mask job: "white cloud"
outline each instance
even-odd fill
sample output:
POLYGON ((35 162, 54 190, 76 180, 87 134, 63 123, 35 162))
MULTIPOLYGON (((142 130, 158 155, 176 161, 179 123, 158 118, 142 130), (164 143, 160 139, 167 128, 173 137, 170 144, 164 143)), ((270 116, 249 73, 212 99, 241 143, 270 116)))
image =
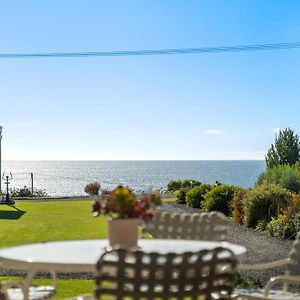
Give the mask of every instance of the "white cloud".
POLYGON ((228 134, 224 131, 217 130, 211 129, 209 129, 205 131, 205 134, 209 134, 220 135, 224 135, 228 134))
POLYGON ((281 128, 275 128, 270 131, 274 133, 279 133, 280 129, 281 128))

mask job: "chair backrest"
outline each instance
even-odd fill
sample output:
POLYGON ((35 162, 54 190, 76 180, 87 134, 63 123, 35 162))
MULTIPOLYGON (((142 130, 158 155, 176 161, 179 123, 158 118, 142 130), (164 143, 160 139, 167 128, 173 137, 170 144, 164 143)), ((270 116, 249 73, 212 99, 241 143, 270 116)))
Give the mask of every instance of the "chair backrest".
POLYGON ((195 213, 191 214, 185 213, 171 213, 158 210, 151 222, 147 223, 143 229, 143 233, 149 233, 153 238, 176 239, 202 240, 217 241, 223 241, 227 239, 228 224, 228 220, 225 215, 219 212, 203 213, 195 213))
POLYGON ((296 239, 293 245, 292 249, 290 253, 290 257, 289 258, 290 262, 287 266, 287 270, 288 274, 292 275, 296 275, 300 276, 300 232, 299 232, 296 237, 296 239))
POLYGON ((204 250, 195 253, 189 252, 181 254, 170 253, 166 254, 152 253, 146 253, 139 250, 119 249, 115 248, 103 254, 96 265, 96 286, 95 295, 96 299, 114 299, 118 300, 125 299, 184 299, 186 296, 189 299, 221 299, 229 299, 234 287, 234 278, 236 270, 237 261, 234 255, 229 249, 221 248, 217 248, 210 250, 204 250))

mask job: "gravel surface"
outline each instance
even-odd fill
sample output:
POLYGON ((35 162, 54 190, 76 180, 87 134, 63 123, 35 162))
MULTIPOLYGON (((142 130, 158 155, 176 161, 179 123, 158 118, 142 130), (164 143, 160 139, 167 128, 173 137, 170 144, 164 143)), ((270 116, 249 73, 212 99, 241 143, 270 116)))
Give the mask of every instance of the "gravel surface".
MULTIPOLYGON (((228 237, 228 241, 234 243, 243 245, 248 249, 241 259, 242 263, 252 264, 263 263, 273 261, 279 259, 287 258, 293 243, 293 240, 287 240, 271 237, 265 232, 259 231, 235 224, 231 222, 229 224, 228 237)), ((272 277, 283 273, 283 268, 272 269, 259 271, 246 271, 241 272, 243 276, 251 277, 257 286, 262 286, 272 277)), ((185 205, 181 205, 174 203, 166 203, 162 209, 172 212, 182 212, 191 213, 200 212, 200 210, 189 207, 185 205)))
MULTIPOLYGON (((262 263, 288 257, 293 241, 280 239, 269 236, 267 233, 258 231, 234 224, 230 222, 228 236, 228 241, 234 243, 243 245, 247 248, 247 252, 242 258, 242 263, 262 263)), ((283 273, 282 269, 278 268, 278 269, 259 271, 252 271, 242 272, 243 276, 252 277, 256 285, 261 286, 271 277, 283 273)), ((200 209, 194 209, 184 205, 179 205, 175 203, 165 203, 163 209, 172 212, 185 212, 189 213, 200 212, 200 209)), ((58 278, 71 279, 92 279, 95 277, 90 273, 58 273, 58 278)), ((24 276, 25 272, 13 270, 8 270, 0 269, 0 276, 6 275, 13 276, 24 276)), ((41 273, 38 277, 48 277, 47 273, 41 273)))

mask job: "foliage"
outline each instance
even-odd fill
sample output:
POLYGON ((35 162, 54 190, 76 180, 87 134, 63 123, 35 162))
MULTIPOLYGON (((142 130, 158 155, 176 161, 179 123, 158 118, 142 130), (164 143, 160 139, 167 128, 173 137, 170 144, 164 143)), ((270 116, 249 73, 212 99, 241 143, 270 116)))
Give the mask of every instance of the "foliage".
POLYGON ((244 198, 243 203, 244 212, 245 212, 244 222, 247 226, 255 228, 259 221, 264 221, 269 222, 272 217, 277 217, 281 208, 287 206, 291 199, 291 193, 287 190, 283 188, 278 185, 271 183, 265 183, 249 191, 244 198))
POLYGON ((160 205, 161 205, 161 197, 159 191, 149 194, 143 194, 142 199, 138 199, 136 195, 132 191, 130 188, 121 186, 119 186, 106 196, 104 203, 102 203, 99 201, 95 201, 93 205, 93 215, 96 217, 101 214, 108 215, 113 218, 120 219, 136 218, 140 218, 146 221, 150 220, 154 215, 154 207, 160 205))
POLYGON ((167 191, 170 192, 174 193, 176 191, 181 189, 182 188, 192 188, 201 184, 199 181, 191 180, 171 180, 167 185, 167 191))
POLYGON ((300 231, 300 196, 293 193, 292 199, 288 207, 282 210, 280 214, 276 220, 276 218, 272 218, 267 227, 267 229, 271 235, 278 237, 289 238, 295 238, 296 234, 300 231))
POLYGON ((285 166, 279 166, 271 168, 268 169, 259 176, 256 185, 260 185, 265 182, 270 183, 274 183, 293 192, 299 192, 300 190, 300 169, 299 165, 293 166, 287 165, 283 165, 285 166))
POLYGON ((193 188, 200 185, 202 184, 198 181, 194 180, 181 180, 181 187, 184 188, 193 188))
POLYGON ((177 203, 180 204, 186 204, 186 199, 187 189, 184 189, 182 187, 179 191, 175 191, 179 193, 177 193, 177 203))
POLYGON ((249 190, 245 189, 242 189, 236 193, 232 200, 231 206, 232 210, 232 216, 235 223, 242 225, 243 223, 244 217, 243 200, 249 190))
POLYGON ((270 224, 266 221, 259 221, 256 226, 255 229, 258 230, 263 231, 267 230, 268 224, 270 224))
POLYGON ((167 185, 167 191, 170 192, 174 192, 178 190, 180 190, 181 186, 181 180, 171 180, 167 185))
POLYGON ((96 182, 98 181, 90 183, 85 186, 84 191, 90 196, 95 196, 99 195, 99 193, 101 186, 100 182, 96 182))
POLYGON ((229 185, 225 185, 221 184, 223 185, 218 185, 213 188, 204 196, 203 207, 208 211, 219 211, 223 213, 228 216, 229 214, 230 216, 231 206, 231 202, 234 196, 239 190, 239 188, 234 186, 229 185))
POLYGON ((186 194, 186 203, 190 206, 194 208, 200 208, 202 207, 202 203, 204 200, 204 195, 211 190, 212 186, 208 184, 202 184, 200 185, 195 187, 189 190, 186 194))
POLYGON ((278 135, 275 139, 275 143, 271 145, 265 158, 266 162, 267 168, 275 167, 281 165, 295 165, 299 159, 300 151, 300 145, 299 136, 293 132, 290 128, 283 129, 285 130, 280 130, 278 135))
POLYGON ((19 189, 20 188, 15 188, 11 189, 10 193, 12 197, 48 197, 47 193, 44 190, 40 189, 34 189, 33 194, 32 193, 30 189, 28 187, 24 186, 23 188, 19 189))
POLYGON ((252 287, 254 283, 254 281, 252 277, 245 277, 240 274, 242 273, 237 272, 235 278, 235 287, 238 288, 243 288, 247 289, 252 287))

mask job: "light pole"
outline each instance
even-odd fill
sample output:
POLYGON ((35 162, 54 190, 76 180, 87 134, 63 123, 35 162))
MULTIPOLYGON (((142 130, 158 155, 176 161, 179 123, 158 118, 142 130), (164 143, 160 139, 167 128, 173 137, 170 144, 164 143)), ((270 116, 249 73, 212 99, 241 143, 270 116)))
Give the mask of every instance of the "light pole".
POLYGON ((1 166, 2 161, 1 154, 1 148, 2 132, 2 126, 0 126, 0 193, 2 196, 2 187, 1 182, 2 184, 1 173, 2 175, 1 166))

